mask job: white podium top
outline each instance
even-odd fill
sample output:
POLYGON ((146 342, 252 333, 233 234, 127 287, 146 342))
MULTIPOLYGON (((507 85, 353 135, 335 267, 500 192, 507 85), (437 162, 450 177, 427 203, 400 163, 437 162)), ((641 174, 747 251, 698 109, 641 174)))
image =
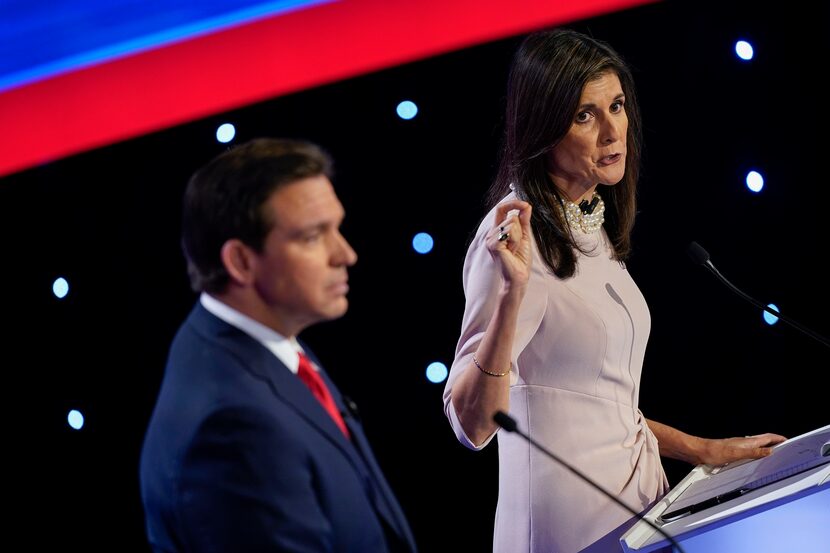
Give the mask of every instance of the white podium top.
MULTIPOLYGON (((696 467, 646 514, 645 518, 679 541, 730 523, 734 521, 825 489, 830 493, 830 455, 826 455, 830 438, 830 424, 778 444, 773 455, 765 458, 739 462, 716 467, 701 465, 696 467)), ((641 520, 621 537, 622 551, 644 553, 668 545, 668 539, 641 520)), ((826 520, 830 527, 830 513, 826 520)))

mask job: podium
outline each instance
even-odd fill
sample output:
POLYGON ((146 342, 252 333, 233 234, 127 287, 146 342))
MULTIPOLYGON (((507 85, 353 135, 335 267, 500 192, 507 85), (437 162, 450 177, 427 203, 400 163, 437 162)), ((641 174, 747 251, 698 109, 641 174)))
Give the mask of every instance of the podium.
MULTIPOLYGON (((803 553, 830 553, 830 424, 778 444, 772 456, 715 467, 700 464, 645 514, 645 518, 673 537, 687 553, 731 553, 748 551, 754 553, 794 552, 803 553)), ((620 538, 622 551, 629 553, 667 552, 672 550, 669 540, 644 521, 639 521, 620 538)))

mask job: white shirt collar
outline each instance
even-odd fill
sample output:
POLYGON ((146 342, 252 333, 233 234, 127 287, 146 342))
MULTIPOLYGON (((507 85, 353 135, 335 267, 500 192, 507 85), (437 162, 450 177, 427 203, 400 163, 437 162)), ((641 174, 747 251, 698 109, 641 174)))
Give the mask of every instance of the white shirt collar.
POLYGON ((298 352, 303 351, 296 338, 286 338, 272 329, 264 325, 213 297, 203 292, 199 299, 203 307, 218 318, 246 333, 259 342, 280 359, 295 375, 298 371, 299 363, 298 352))

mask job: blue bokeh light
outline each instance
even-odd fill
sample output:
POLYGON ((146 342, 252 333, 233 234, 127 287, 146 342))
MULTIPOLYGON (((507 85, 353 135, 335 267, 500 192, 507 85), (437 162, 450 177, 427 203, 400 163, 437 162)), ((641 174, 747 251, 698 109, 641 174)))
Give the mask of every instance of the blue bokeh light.
POLYGON ((448 375, 448 370, 445 364, 438 362, 434 362, 429 364, 426 370, 426 376, 429 381, 433 383, 440 383, 445 381, 448 375))
POLYGON ((743 40, 740 40, 735 43, 735 51, 737 56, 744 61, 748 61, 754 58, 754 50, 751 44, 747 41, 743 40))
POLYGON ((430 252, 433 248, 434 244, 433 238, 427 233, 423 232, 419 232, 414 236, 412 241, 412 245, 415 251, 421 254, 425 254, 430 252))
MULTIPOLYGON (((780 318, 772 314, 767 311, 763 311, 763 316, 764 320, 767 324, 772 325, 778 322, 779 319, 780 318)), ((774 304, 769 304, 766 306, 776 312, 780 313, 779 308, 774 304)))
POLYGON ((399 103, 396 109, 397 113, 399 117, 406 120, 410 120, 414 118, 418 113, 418 109, 417 105, 413 101, 406 100, 399 103))
POLYGON ((216 139, 221 143, 227 143, 233 140, 235 136, 236 131, 234 125, 230 123, 224 123, 217 128, 216 135, 216 139))
POLYGON ((80 430, 84 424, 84 418, 81 412, 77 410, 73 409, 68 414, 67 419, 69 426, 76 430, 80 430))
POLYGON ((764 179, 762 175, 758 171, 752 170, 747 173, 746 178, 746 185, 751 192, 758 193, 763 189, 764 185, 764 179))
POLYGON ((54 294, 57 298, 62 299, 67 295, 69 290, 69 286, 67 280, 59 276, 53 283, 52 290, 54 294))

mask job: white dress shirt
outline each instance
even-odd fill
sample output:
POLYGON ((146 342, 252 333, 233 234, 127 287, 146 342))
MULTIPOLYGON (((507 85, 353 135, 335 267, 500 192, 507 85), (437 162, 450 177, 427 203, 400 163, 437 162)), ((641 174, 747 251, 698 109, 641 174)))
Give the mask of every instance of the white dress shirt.
MULTIPOLYGON (((200 301, 203 307, 217 317, 244 332, 259 342, 269 350, 290 370, 295 374, 298 374, 299 362, 298 352, 304 352, 296 338, 286 338, 272 329, 260 323, 204 292, 200 296, 200 301)), ((318 370, 317 366, 312 362, 313 369, 318 370)))

